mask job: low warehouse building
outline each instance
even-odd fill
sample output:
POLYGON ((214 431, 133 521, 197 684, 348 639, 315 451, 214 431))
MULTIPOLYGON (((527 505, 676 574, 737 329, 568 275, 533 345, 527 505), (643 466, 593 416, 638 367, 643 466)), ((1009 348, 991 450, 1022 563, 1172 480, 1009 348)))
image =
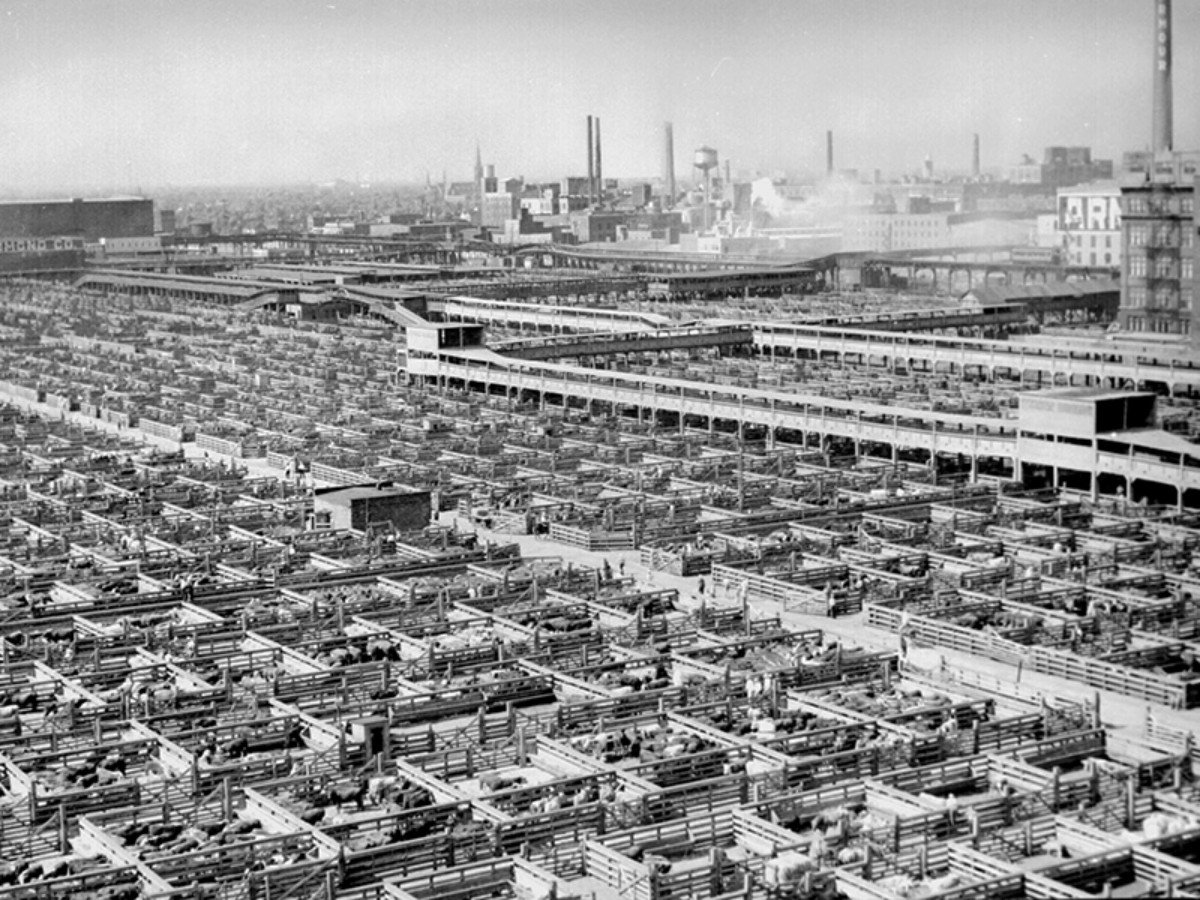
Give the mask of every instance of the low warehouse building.
POLYGON ((425 528, 430 523, 432 508, 430 491, 417 491, 373 485, 357 485, 316 491, 315 512, 319 519, 324 512, 329 516, 331 528, 340 529, 353 529, 363 531, 370 526, 390 525, 403 532, 425 528))

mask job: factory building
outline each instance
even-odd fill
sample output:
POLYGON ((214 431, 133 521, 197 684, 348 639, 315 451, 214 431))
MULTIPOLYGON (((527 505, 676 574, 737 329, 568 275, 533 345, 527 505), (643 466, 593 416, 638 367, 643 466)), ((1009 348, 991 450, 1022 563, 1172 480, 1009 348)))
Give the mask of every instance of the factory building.
POLYGON ((1021 163, 1009 170, 1009 181, 1018 184, 1038 185, 1050 189, 1073 186, 1087 182, 1114 178, 1113 160, 1093 160, 1090 147, 1053 146, 1045 148, 1041 164, 1026 155, 1021 163))
POLYGON ((1058 190, 1055 222, 1064 259, 1071 266, 1120 266, 1122 257, 1121 217, 1120 204, 1121 190, 1116 181, 1102 181, 1058 190))
POLYGON ((678 212, 587 211, 570 215, 571 229, 579 243, 612 242, 633 238, 666 241, 672 243, 678 242, 682 226, 682 215, 678 212))
POLYGON ((41 238, 67 236, 81 236, 86 243, 96 243, 102 238, 121 238, 148 237, 155 234, 154 201, 147 199, 129 198, 52 200, 44 201, 0 201, 0 237, 13 238, 41 238))
POLYGON ((496 229, 504 229, 506 221, 520 219, 520 198, 518 194, 504 191, 484 195, 481 206, 481 223, 484 227, 496 229))
POLYGON ((843 249, 849 251, 884 252, 950 246, 949 214, 943 213, 866 213, 846 216, 843 234, 843 249))

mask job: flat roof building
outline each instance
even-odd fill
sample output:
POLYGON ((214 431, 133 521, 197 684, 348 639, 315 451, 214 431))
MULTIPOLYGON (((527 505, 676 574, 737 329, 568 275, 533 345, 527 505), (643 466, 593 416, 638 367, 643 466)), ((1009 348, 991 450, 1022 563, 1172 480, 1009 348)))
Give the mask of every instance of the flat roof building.
POLYGON ((1194 209, 1199 153, 1173 153, 1151 157, 1138 154, 1126 157, 1132 170, 1121 181, 1122 245, 1122 303, 1118 321, 1123 331, 1148 333, 1200 340, 1196 296, 1196 266, 1198 247, 1194 209))
POLYGON ((0 201, 0 237, 40 237, 79 236, 90 244, 103 238, 149 237, 155 234, 154 202, 149 199, 130 197, 126 198, 0 201))

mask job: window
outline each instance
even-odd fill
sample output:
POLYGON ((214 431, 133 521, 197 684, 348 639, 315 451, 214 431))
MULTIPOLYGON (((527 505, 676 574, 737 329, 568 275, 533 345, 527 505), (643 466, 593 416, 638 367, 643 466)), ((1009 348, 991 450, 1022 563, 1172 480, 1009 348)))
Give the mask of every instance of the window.
POLYGON ((1186 312, 1190 312, 1193 307, 1193 288, 1189 286, 1182 289, 1181 292, 1181 299, 1180 308, 1186 312))
POLYGON ((1174 271, 1174 260, 1168 256, 1161 256, 1155 259, 1154 273, 1157 278, 1169 278, 1173 277, 1174 271))
POLYGON ((1129 228, 1129 245, 1138 247, 1146 245, 1148 236, 1148 227, 1145 225, 1134 225, 1129 228))
POLYGON ((1146 276, 1147 268, 1147 261, 1145 256, 1139 255, 1130 255, 1129 262, 1128 273, 1130 277, 1143 278, 1146 276))
POLYGON ((1182 247, 1190 249, 1194 247, 1196 232, 1191 227, 1183 230, 1181 243, 1182 247))
POLYGON ((1097 236, 1093 235, 1090 238, 1090 246, 1094 249, 1097 245, 1097 236))
POLYGON ((1143 287, 1130 287, 1127 293, 1128 307, 1136 309, 1144 308, 1146 299, 1146 289, 1143 287))
POLYGON ((1181 262, 1180 278, 1184 280, 1191 280, 1194 276, 1194 260, 1191 258, 1184 258, 1181 262))
POLYGON ((1127 196, 1125 205, 1127 213, 1134 214, 1144 214, 1147 208, 1146 203, 1146 198, 1143 196, 1127 196))
POLYGON ((1181 198, 1181 212, 1186 215, 1193 213, 1194 207, 1194 196, 1185 196, 1181 198))
POLYGON ((1111 265, 1112 261, 1112 254, 1107 251, 1104 255, 1104 263, 1107 265, 1111 265))

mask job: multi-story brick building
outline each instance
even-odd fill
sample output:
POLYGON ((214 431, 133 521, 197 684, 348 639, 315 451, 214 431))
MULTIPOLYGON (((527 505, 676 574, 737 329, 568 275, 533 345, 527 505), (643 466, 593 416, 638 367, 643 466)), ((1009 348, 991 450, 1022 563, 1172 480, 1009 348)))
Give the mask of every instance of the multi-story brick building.
POLYGON ((1191 337, 1192 341, 1200 341, 1196 295, 1197 230, 1194 210, 1199 152, 1160 154, 1129 154, 1126 158, 1126 170, 1121 183, 1122 245, 1122 303, 1118 322, 1124 331, 1191 337))

